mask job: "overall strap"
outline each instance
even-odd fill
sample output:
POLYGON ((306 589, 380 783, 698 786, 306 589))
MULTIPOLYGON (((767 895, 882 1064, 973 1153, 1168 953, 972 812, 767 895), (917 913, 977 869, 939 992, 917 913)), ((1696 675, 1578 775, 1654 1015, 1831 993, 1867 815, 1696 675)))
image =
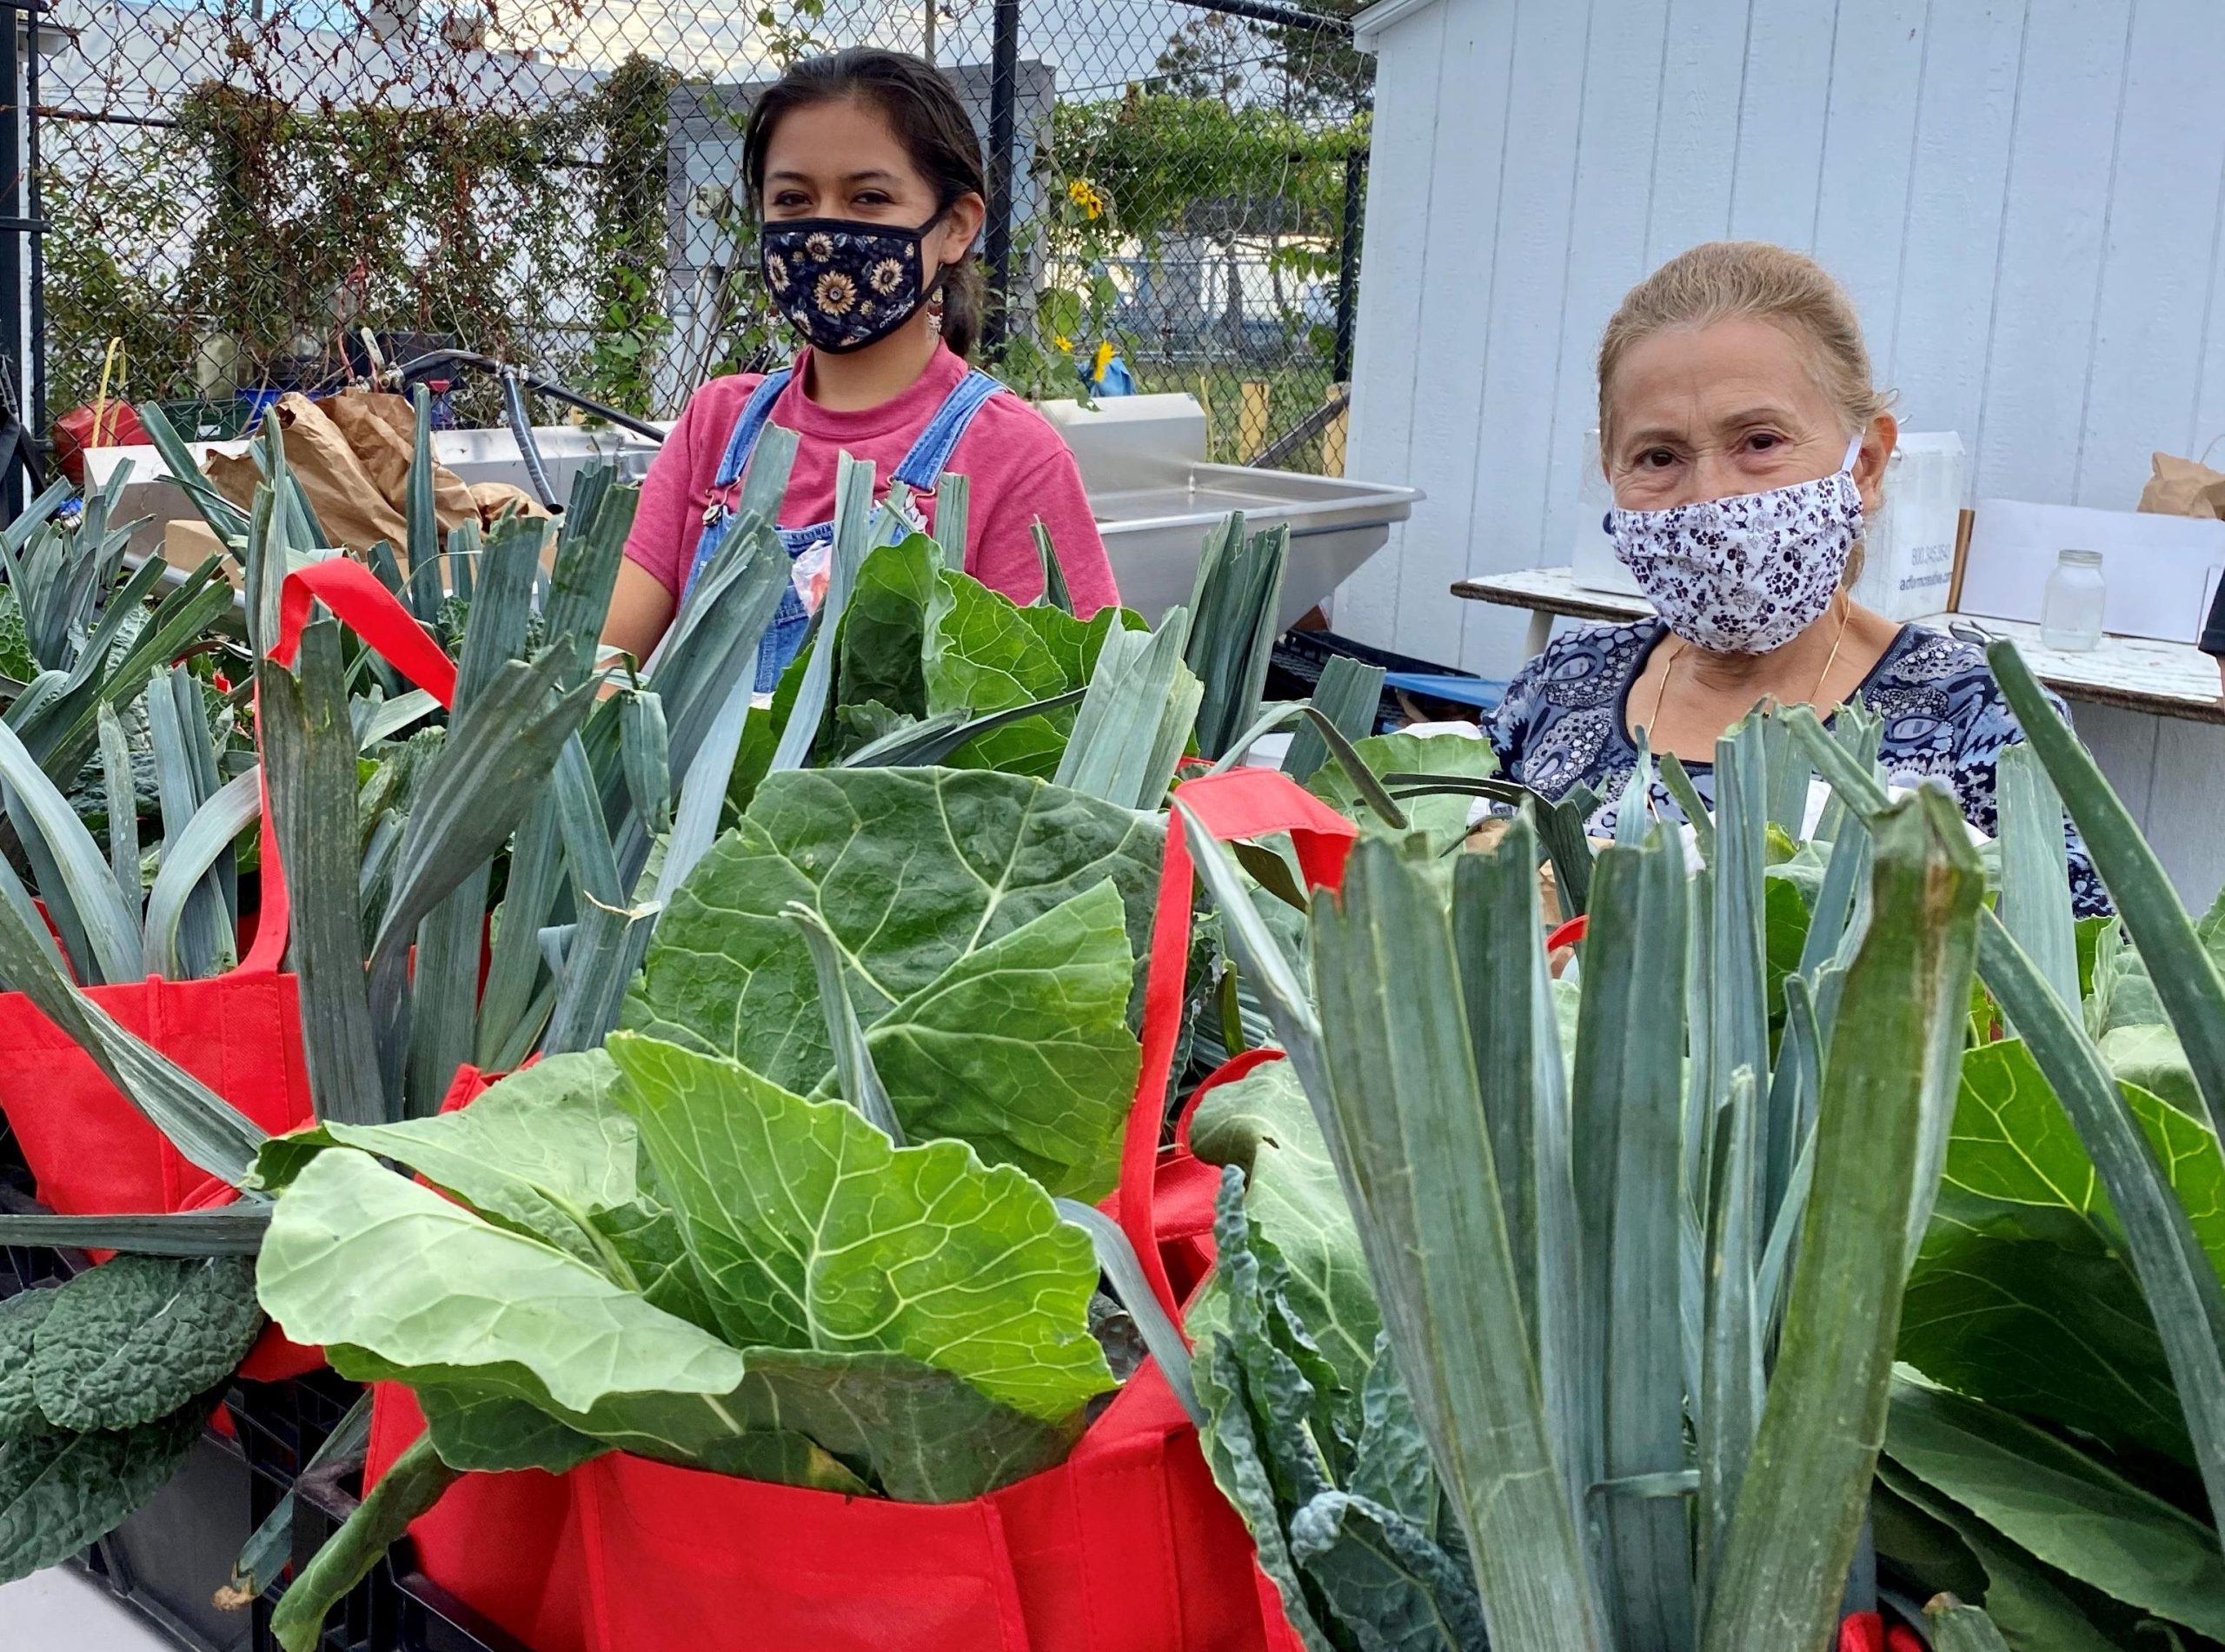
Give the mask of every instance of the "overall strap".
POLYGON ((950 393, 891 478, 918 494, 933 491, 955 448, 980 408, 1004 388, 1000 381, 977 368, 970 371, 950 393))
POLYGON ((783 368, 766 375, 750 396, 734 426, 713 485, 715 490, 723 491, 739 481, 778 398, 793 378, 794 368, 783 368))

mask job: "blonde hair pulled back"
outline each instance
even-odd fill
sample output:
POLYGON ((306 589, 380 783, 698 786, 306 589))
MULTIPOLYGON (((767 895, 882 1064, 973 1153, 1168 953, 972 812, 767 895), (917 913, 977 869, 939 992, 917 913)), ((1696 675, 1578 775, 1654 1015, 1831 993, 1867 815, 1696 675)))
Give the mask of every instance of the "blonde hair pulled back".
POLYGON ((1669 261, 1629 291, 1606 327, 1597 354, 1599 422, 1604 443, 1611 443, 1613 383, 1623 360, 1636 344, 1657 333, 1680 328, 1696 328, 1733 318, 1761 320, 1778 327, 1804 346, 1816 381, 1852 435, 1890 406, 1890 397, 1874 387, 1870 361, 1851 300, 1841 284, 1811 257, 1770 242, 1719 240, 1698 245, 1669 261))

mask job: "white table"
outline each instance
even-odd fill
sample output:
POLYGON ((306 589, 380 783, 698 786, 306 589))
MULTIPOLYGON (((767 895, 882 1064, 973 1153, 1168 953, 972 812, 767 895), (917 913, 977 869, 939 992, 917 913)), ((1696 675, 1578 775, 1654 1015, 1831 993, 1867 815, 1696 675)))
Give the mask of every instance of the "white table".
MULTIPOLYGON (((2043 647, 2037 625, 1963 614, 1929 615, 1921 622, 1943 631, 1953 627, 2010 640, 2040 680, 2069 700, 2199 722, 2225 724, 2217 661, 2188 645, 2109 635, 2092 651, 2066 654, 2043 647)), ((1653 608, 1643 597, 1577 587, 1565 567, 1527 569, 1455 582, 1451 590, 1458 597, 1531 610, 1526 654, 1533 655, 1544 647, 1556 616, 1620 624, 1650 615, 1653 608)))
MULTIPOLYGON (((2216 660, 2190 646, 2109 636, 2094 650, 2069 654, 2044 647, 2035 625, 1975 616, 1941 614, 1923 621, 1937 628, 1974 629, 2012 640, 2039 679, 2072 702, 2076 727, 2191 907, 2203 911, 2225 881, 2225 715, 2216 660)), ((1556 616, 1622 624, 1652 613, 1644 598, 1577 587, 1566 567, 1525 569, 1459 581, 1451 587, 1456 596, 1530 611, 1529 654, 1544 647, 1556 616)))

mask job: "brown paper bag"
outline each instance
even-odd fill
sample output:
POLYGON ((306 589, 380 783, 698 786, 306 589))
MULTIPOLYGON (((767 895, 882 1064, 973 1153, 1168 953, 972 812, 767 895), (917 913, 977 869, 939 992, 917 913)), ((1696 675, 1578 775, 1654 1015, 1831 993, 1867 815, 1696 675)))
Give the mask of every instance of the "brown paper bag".
MULTIPOLYGON (((406 552, 407 531, 404 518, 375 483, 337 426, 315 404, 300 393, 288 393, 272 412, 281 421, 286 462, 326 534, 336 544, 362 554, 382 539, 406 552)), ((250 509, 261 474, 252 456, 211 455, 205 468, 216 488, 243 509, 250 509)))
MULTIPOLYGON (((317 404, 339 430, 384 500, 406 518, 408 479, 415 448, 415 416, 410 403, 398 395, 365 391, 344 391, 317 404)), ((480 520, 480 512, 467 485, 449 469, 435 464, 433 481, 434 510, 443 538, 462 521, 480 520)))
POLYGON ((2141 512, 2225 520, 2225 474, 2197 461, 2156 451, 2152 456, 2152 474, 2142 493, 2137 508, 2141 512))
POLYGON ((482 526, 490 527, 506 513, 539 519, 553 519, 553 514, 526 490, 508 482, 469 483, 468 491, 482 526))

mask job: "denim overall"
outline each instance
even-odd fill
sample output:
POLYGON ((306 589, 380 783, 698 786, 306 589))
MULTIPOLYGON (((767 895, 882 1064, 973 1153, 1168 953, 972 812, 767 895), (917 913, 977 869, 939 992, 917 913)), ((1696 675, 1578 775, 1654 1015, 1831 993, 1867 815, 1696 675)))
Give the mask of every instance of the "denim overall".
MULTIPOLYGON (((952 390, 891 478, 915 494, 932 493, 958 443, 981 407, 1002 388, 996 379, 973 369, 952 390)), ((739 482, 776 400, 792 379, 794 368, 783 368, 765 377, 739 416, 714 482, 714 494, 724 496, 739 482)), ((785 668, 801 650, 811 614, 791 580, 759 650, 755 686, 757 693, 772 693, 785 668)), ((707 513, 683 589, 682 601, 722 542, 734 519, 730 505, 714 501, 707 513)), ((833 542, 832 521, 805 527, 776 529, 792 561, 833 542)))

